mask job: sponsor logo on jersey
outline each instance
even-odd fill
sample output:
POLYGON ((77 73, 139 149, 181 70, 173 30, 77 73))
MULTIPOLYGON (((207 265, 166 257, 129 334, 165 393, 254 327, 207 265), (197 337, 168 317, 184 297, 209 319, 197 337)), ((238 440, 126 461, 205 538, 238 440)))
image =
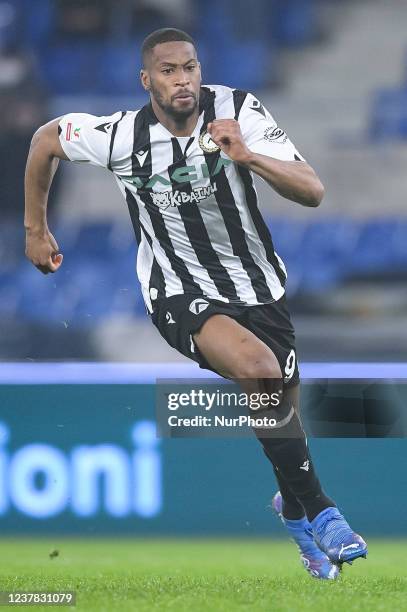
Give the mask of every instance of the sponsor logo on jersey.
POLYGON ((207 131, 205 131, 200 135, 199 140, 199 145, 202 150, 206 153, 214 153, 219 152, 220 148, 212 139, 210 135, 207 131))
POLYGON ((197 315, 201 313, 206 310, 209 306, 211 304, 205 300, 201 298, 199 298, 192 301, 189 307, 189 311, 194 314, 197 315))
POLYGON ((173 207, 188 203, 197 203, 208 198, 216 193, 217 190, 216 185, 210 185, 205 187, 195 188, 191 192, 187 192, 176 190, 177 191, 151 192, 151 197, 154 204, 160 208, 165 209, 169 207, 173 207))
MULTIPOLYGON (((137 175, 127 176, 121 176, 122 180, 132 184, 138 189, 151 190, 158 184, 164 186, 171 187, 173 182, 180 184, 187 184, 199 180, 215 177, 221 172, 223 168, 232 165, 233 161, 220 156, 215 167, 210 169, 206 163, 200 165, 190 166, 184 166, 176 168, 172 171, 169 178, 158 174, 146 178, 137 175)), ((134 156, 140 161, 139 157, 142 153, 140 152, 134 156)))
POLYGON ((287 140, 287 136, 285 132, 281 128, 275 127, 269 127, 265 130, 264 134, 264 138, 266 141, 273 142, 277 142, 280 144, 284 144, 287 140))

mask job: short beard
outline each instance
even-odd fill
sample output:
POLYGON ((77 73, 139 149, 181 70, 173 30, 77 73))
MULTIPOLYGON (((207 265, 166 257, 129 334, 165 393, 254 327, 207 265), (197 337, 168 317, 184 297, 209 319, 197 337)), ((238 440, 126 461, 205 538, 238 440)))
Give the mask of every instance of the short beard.
POLYGON ((197 98, 194 93, 194 104, 191 108, 179 111, 173 108, 171 104, 164 104, 162 96, 160 93, 155 87, 152 81, 150 79, 150 92, 153 97, 160 108, 168 115, 174 119, 177 124, 183 124, 195 111, 198 106, 198 102, 197 98))

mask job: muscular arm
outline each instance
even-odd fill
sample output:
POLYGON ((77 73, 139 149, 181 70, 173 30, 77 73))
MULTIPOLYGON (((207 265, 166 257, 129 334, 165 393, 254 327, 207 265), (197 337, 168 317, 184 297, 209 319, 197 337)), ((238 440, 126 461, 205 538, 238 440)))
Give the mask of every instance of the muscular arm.
POLYGON ((317 207, 321 202, 324 195, 324 187, 311 166, 305 162, 301 161, 282 161, 261 154, 249 152, 246 160, 243 164, 261 177, 280 195, 285 198, 309 207, 317 207))
POLYGON ((25 176, 25 214, 24 223, 26 231, 26 255, 31 262, 44 273, 55 272, 62 263, 62 256, 59 252, 58 245, 47 227, 47 206, 49 190, 60 159, 68 159, 61 146, 58 135, 58 118, 41 127, 33 136, 27 161, 25 176))
POLYGON ((208 131, 216 144, 232 159, 237 163, 251 170, 263 178, 281 196, 309 207, 315 207, 319 205, 324 195, 324 187, 312 167, 304 161, 283 161, 250 151, 243 139, 238 121, 226 119, 228 120, 216 120, 208 125, 208 131))

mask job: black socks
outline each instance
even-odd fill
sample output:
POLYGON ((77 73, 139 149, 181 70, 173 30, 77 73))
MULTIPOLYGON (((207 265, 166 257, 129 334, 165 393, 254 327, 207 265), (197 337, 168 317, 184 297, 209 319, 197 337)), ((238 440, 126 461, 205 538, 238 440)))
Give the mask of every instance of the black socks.
POLYGON ((277 470, 273 467, 275 476, 278 483, 279 488, 282 498, 282 513, 284 518, 291 520, 298 520, 304 517, 305 513, 304 509, 300 502, 299 502, 277 470))
POLYGON ((310 522, 323 510, 336 505, 323 491, 317 477, 304 439, 289 438, 285 439, 261 438, 261 442, 265 453, 274 466, 283 499, 283 516, 288 519, 299 519, 305 514, 310 522))
POLYGON ((283 516, 288 519, 298 519, 304 517, 304 511, 309 521, 313 520, 319 513, 328 507, 335 507, 336 505, 330 498, 326 496, 317 477, 307 446, 306 438, 296 411, 291 410, 291 402, 285 405, 283 400, 278 410, 274 410, 274 416, 282 426, 273 429, 264 437, 264 430, 254 430, 263 447, 265 453, 273 465, 283 499, 283 516))

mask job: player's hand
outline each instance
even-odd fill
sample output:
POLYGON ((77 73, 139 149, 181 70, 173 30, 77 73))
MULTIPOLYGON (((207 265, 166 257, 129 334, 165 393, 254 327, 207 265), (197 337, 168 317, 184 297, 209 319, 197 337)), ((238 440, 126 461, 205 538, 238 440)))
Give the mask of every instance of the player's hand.
POLYGON ((58 245, 53 235, 46 229, 38 230, 26 229, 26 248, 25 253, 28 259, 44 274, 53 273, 57 271, 61 265, 63 260, 63 256, 59 251, 58 245))
POLYGON ((209 123, 207 127, 208 132, 212 139, 221 149, 228 156, 234 161, 241 164, 245 164, 248 163, 251 153, 244 141, 238 121, 231 119, 219 119, 209 123))

